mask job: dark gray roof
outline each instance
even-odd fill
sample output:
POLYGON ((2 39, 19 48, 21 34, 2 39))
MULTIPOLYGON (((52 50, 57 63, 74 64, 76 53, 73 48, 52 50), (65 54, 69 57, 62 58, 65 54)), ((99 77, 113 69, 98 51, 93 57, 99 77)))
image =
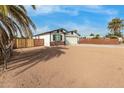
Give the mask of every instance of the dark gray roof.
POLYGON ((72 31, 65 32, 67 33, 74 32, 78 35, 81 36, 77 31, 74 30, 72 31))
POLYGON ((60 28, 58 29, 46 32, 39 34, 33 36, 37 36, 42 35, 49 33, 57 31, 63 30, 67 32, 69 32, 67 30, 63 28, 60 28))
POLYGON ((37 36, 46 34, 57 31, 62 31, 60 30, 64 31, 62 30, 66 31, 64 33, 74 32, 80 36, 81 35, 74 30, 73 31, 69 31, 63 28, 60 28, 58 29, 46 32, 39 34, 33 36, 37 36))

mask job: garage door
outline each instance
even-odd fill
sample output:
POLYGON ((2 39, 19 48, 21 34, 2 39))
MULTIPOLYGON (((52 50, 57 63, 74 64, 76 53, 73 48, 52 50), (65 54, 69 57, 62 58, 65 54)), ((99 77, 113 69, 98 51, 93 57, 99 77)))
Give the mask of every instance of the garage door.
POLYGON ((76 37, 66 37, 66 44, 69 45, 74 45, 78 43, 78 38, 76 37))

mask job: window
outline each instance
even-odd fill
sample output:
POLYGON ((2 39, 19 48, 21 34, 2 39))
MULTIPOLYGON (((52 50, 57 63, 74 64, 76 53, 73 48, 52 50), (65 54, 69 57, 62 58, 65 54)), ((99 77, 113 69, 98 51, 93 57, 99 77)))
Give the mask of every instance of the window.
POLYGON ((61 36, 61 42, 62 40, 62 34, 61 36))
POLYGON ((55 39, 56 37, 54 34, 53 37, 53 41, 57 40, 55 39))
POLYGON ((53 41, 61 41, 62 39, 62 35, 57 33, 54 35, 53 36, 53 41))

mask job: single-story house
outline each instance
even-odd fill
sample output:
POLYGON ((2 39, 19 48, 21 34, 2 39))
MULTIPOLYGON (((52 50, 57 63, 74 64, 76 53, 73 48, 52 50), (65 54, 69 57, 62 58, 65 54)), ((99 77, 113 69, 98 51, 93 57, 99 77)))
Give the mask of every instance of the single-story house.
POLYGON ((78 44, 79 38, 80 38, 80 34, 78 33, 76 32, 78 31, 67 31, 66 29, 62 28, 55 30, 46 32, 39 34, 36 35, 32 38, 37 39, 44 39, 44 46, 48 46, 61 45, 73 45, 78 44))

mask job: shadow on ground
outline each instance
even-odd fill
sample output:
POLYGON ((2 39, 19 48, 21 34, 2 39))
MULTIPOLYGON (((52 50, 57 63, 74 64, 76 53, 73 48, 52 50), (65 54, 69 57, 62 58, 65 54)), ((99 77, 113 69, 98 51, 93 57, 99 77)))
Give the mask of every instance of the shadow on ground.
POLYGON ((37 64, 37 63, 42 62, 46 62, 51 59, 55 57, 59 57, 61 55, 66 53, 62 50, 69 49, 65 47, 44 47, 46 48, 32 49, 34 50, 24 51, 22 50, 21 54, 20 52, 18 52, 14 51, 13 57, 11 58, 9 63, 8 64, 8 71, 9 71, 22 67, 24 68, 15 75, 17 75, 23 72, 37 64))

